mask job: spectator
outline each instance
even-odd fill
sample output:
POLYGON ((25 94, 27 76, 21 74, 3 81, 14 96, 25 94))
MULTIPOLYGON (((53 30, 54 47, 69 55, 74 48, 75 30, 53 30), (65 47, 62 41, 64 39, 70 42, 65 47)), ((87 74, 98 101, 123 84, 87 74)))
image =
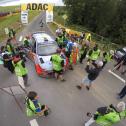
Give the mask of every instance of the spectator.
POLYGON ((83 83, 84 84, 86 84, 86 89, 89 90, 91 86, 93 81, 98 77, 100 72, 103 65, 103 62, 102 61, 98 61, 97 60, 96 65, 97 66, 89 67, 89 64, 87 65, 86 70, 88 74, 88 76, 84 78, 83 79, 81 85, 77 85, 77 88, 81 90, 83 86, 84 87, 83 83))

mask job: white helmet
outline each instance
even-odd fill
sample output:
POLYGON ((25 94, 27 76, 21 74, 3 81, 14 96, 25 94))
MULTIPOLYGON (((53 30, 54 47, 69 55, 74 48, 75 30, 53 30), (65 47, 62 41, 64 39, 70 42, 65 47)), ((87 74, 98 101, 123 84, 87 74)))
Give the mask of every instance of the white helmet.
POLYGON ((110 50, 110 54, 113 55, 114 55, 114 50, 110 50))
POLYGON ((103 66, 103 62, 101 61, 96 61, 95 64, 96 62, 97 66, 102 67, 103 66))
POLYGON ((126 109, 126 105, 125 102, 122 101, 117 104, 117 109, 120 111, 124 111, 126 109))

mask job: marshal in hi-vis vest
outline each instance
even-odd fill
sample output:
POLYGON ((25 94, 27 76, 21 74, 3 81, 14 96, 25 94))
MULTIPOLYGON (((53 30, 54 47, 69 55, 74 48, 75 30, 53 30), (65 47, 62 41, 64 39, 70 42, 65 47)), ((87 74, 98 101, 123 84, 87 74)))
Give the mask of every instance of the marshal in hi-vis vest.
POLYGON ((21 60, 19 61, 15 64, 16 63, 12 62, 14 66, 15 70, 15 74, 18 76, 22 77, 22 76, 27 74, 28 73, 27 69, 22 66, 22 62, 24 61, 21 60))
MULTIPOLYGON (((28 117, 35 116, 37 114, 36 109, 37 109, 34 104, 32 100, 31 100, 27 97, 25 98, 26 102, 26 113, 28 117)), ((41 108, 41 104, 39 103, 38 102, 38 107, 41 108)))
POLYGON ((61 55, 55 54, 53 56, 52 54, 52 59, 53 69, 57 71, 63 70, 62 69, 61 62, 64 60, 59 56, 61 55))
POLYGON ((93 60, 97 60, 98 59, 100 54, 100 50, 99 49, 96 51, 93 50, 91 56, 90 54, 89 59, 93 60))

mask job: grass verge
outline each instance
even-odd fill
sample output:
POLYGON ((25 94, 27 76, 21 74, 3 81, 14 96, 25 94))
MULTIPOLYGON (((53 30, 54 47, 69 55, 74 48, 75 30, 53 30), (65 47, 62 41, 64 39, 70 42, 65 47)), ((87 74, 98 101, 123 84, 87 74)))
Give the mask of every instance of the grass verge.
MULTIPOLYGON (((6 37, 7 39, 8 35, 5 34, 5 30, 3 30, 7 27, 13 27, 15 30, 17 34, 19 32, 25 27, 21 25, 20 18, 21 14, 19 13, 15 13, 17 14, 13 14, 5 17, 0 18, 0 42, 4 41, 6 37)), ((29 22, 32 21, 33 18, 38 15, 41 11, 29 11, 29 22)), ((12 7, 9 7, 9 9, 12 9, 12 7)), ((6 10, 8 8, 7 6, 6 10)))

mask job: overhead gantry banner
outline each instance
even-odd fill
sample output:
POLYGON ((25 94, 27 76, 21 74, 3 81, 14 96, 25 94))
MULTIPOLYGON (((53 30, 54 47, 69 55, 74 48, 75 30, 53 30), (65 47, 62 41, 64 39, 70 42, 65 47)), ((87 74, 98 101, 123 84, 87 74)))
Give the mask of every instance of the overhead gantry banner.
MULTIPOLYGON (((48 23, 49 22, 53 22, 53 4, 49 4, 43 3, 45 4, 41 3, 29 3, 25 4, 21 4, 21 11, 23 14, 24 16, 24 13, 28 13, 28 11, 32 10, 32 11, 36 10, 41 11, 46 11, 46 22, 48 23)), ((23 18, 20 19, 25 19, 23 20, 27 19, 27 18, 23 16, 23 18)), ((20 16, 22 17, 22 15, 20 16)), ((25 22, 24 20, 23 22, 25 22)), ((26 17, 26 14, 25 15, 26 17)))

